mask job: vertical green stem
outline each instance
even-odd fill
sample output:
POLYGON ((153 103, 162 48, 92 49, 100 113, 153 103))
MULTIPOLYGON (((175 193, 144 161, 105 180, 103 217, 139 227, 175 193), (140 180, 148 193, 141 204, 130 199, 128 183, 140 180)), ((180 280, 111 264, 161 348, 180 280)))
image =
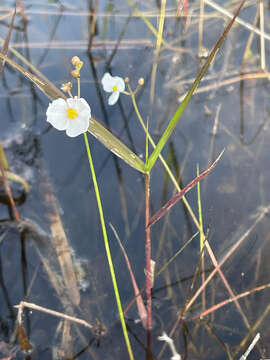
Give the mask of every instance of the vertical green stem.
POLYGON ((119 314, 125 340, 130 360, 134 360, 134 358, 129 339, 126 326, 122 308, 120 297, 117 284, 114 268, 111 255, 108 239, 104 218, 101 200, 98 186, 96 177, 89 144, 88 142, 87 133, 84 133, 84 137, 88 158, 92 176, 96 197, 99 213, 100 219, 103 235, 106 252, 108 262, 110 270, 113 285, 119 314))
POLYGON ((80 77, 77 78, 78 90, 78 98, 80 98, 80 77))

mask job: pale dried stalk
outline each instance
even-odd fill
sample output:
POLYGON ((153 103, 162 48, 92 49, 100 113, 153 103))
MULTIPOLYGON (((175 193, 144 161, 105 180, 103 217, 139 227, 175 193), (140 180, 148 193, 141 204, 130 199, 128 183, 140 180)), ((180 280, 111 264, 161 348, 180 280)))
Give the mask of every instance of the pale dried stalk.
POLYGON ((21 301, 19 305, 16 305, 13 307, 18 308, 18 317, 17 315, 18 323, 21 324, 22 322, 22 315, 23 309, 24 307, 43 312, 49 314, 53 316, 59 317, 70 321, 75 322, 88 328, 93 329, 94 327, 89 323, 84 320, 71 316, 62 313, 43 307, 40 306, 33 303, 29 303, 24 301, 21 301))
POLYGON ((261 0, 259 4, 260 16, 260 29, 261 33, 260 38, 260 43, 261 61, 261 68, 264 72, 266 67, 265 60, 265 39, 263 35, 264 35, 264 5, 262 1, 261 0))

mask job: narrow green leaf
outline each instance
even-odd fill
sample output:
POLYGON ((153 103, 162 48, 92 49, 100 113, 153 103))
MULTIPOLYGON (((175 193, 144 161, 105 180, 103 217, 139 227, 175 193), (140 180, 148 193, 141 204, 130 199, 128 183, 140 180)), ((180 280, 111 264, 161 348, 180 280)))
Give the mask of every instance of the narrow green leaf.
MULTIPOLYGON (((143 161, 124 144, 118 139, 100 123, 96 119, 92 117, 90 123, 88 131, 102 143, 106 147, 112 152, 125 161, 129 165, 139 171, 145 174, 145 165, 143 161)), ((16 69, 20 72, 27 78, 35 84, 46 96, 52 100, 56 99, 60 97, 66 99, 65 95, 51 83, 42 79, 31 73, 16 63, 6 56, 0 52, 0 58, 7 62, 16 69)))
MULTIPOLYGON (((5 174, 7 179, 12 181, 17 182, 22 184, 26 192, 29 192, 29 185, 25 179, 24 181, 24 178, 19 175, 18 175, 7 170, 6 169, 5 174)), ((1 179, 1 175, 0 177, 1 179)))
POLYGON ((8 170, 9 168, 8 162, 2 145, 0 142, 0 161, 4 169, 4 170, 8 170))
POLYGON ((146 171, 150 171, 154 165, 157 159, 163 148, 167 142, 179 120, 182 114, 189 102, 193 94, 214 58, 218 50, 221 46, 226 36, 233 24, 235 19, 238 15, 240 11, 246 0, 242 0, 242 1, 237 10, 233 18, 226 27, 223 33, 217 42, 215 46, 209 55, 206 61, 195 80, 193 84, 186 95, 183 101, 176 111, 171 120, 168 126, 164 132, 156 147, 149 158, 148 165, 147 163, 146 171))
POLYGON ((102 143, 106 147, 113 153, 115 154, 123 160, 129 165, 139 171, 145 174, 145 165, 143 161, 124 144, 117 138, 108 130, 101 124, 97 120, 92 117, 90 121, 90 125, 88 131, 102 143))

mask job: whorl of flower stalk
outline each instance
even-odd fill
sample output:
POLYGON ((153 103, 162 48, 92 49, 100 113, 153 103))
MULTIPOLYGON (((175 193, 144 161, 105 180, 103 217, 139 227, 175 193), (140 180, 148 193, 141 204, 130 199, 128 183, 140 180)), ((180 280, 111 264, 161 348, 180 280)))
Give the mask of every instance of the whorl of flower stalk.
POLYGON ((84 63, 83 63, 78 56, 74 56, 71 61, 72 64, 75 68, 71 73, 72 76, 76 78, 80 78, 80 71, 84 63))

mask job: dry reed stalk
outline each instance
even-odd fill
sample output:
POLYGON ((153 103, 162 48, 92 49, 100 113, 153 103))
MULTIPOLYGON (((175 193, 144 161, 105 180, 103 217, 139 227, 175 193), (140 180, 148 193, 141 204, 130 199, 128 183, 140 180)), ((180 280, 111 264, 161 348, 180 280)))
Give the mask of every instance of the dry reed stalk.
MULTIPOLYGON (((260 30, 241 19, 237 17, 236 16, 235 22, 243 26, 249 30, 266 39, 270 41, 270 34, 266 33, 262 33, 260 30)), ((234 15, 230 12, 226 10, 211 0, 204 0, 205 4, 209 5, 210 6, 222 14, 231 19, 232 19, 234 15)))
POLYGON ((199 318, 202 318, 229 304, 236 300, 246 297, 256 292, 262 291, 270 287, 270 283, 269 283, 254 288, 250 290, 248 290, 242 293, 229 298, 213 306, 212 306, 204 311, 188 320, 195 320, 199 318))
POLYGON ((264 5, 262 1, 261 0, 259 4, 260 20, 260 29, 261 33, 260 38, 260 43, 261 61, 261 67, 262 71, 265 71, 266 67, 265 60, 265 39, 263 35, 264 35, 264 5))
MULTIPOLYGON (((227 253, 221 260, 218 264, 209 244, 207 240, 205 242, 205 246, 215 267, 215 268, 206 279, 204 284, 197 290, 193 296, 188 302, 183 310, 179 314, 169 334, 171 338, 179 325, 183 318, 183 314, 187 312, 191 306, 195 301, 209 282, 217 272, 218 272, 222 279, 231 297, 234 298, 235 296, 228 283, 221 270, 221 267, 247 237, 263 218, 269 213, 270 209, 270 204, 269 206, 264 208, 264 209, 249 228, 236 242, 230 249, 227 253)), ((250 328, 248 321, 237 299, 233 301, 242 317, 244 322, 248 329, 250 328)), ((158 356, 159 360, 165 350, 165 345, 164 345, 158 356)), ((254 334, 254 325, 252 328, 254 334)), ((268 310, 270 312, 270 304, 268 310)))
POLYGON ((15 309, 16 307, 18 309, 18 313, 17 318, 19 324, 22 324, 22 314, 24 307, 42 312, 46 313, 50 315, 74 322, 84 326, 93 330, 94 326, 84 320, 71 316, 52 310, 35 304, 23 301, 21 301, 19 305, 15 305, 15 309))
POLYGON ((199 20, 198 37, 198 55, 199 59, 202 53, 203 41, 203 34, 204 16, 204 0, 200 0, 200 16, 199 20))
MULTIPOLYGON (((270 72, 266 72, 264 73, 252 73, 240 75, 233 78, 224 80, 219 82, 218 81, 211 84, 207 86, 197 88, 194 93, 194 94, 198 94, 222 87, 223 86, 227 86, 240 81, 254 79, 259 78, 263 79, 264 78, 270 79, 270 72)), ((181 103, 186 95, 186 94, 184 94, 178 99, 181 103)))

